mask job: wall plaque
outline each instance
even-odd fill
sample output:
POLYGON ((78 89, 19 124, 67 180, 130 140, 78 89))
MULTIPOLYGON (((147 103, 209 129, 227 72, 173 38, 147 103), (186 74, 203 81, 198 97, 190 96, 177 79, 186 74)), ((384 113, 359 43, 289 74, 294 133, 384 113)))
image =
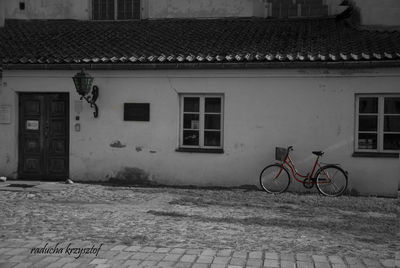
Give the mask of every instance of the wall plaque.
POLYGON ((124 103, 124 121, 150 121, 150 103, 124 103))
POLYGON ((0 105, 0 123, 4 124, 8 124, 11 123, 11 106, 9 105, 0 105))
POLYGON ((35 120, 27 120, 26 123, 26 130, 39 130, 39 121, 35 120))

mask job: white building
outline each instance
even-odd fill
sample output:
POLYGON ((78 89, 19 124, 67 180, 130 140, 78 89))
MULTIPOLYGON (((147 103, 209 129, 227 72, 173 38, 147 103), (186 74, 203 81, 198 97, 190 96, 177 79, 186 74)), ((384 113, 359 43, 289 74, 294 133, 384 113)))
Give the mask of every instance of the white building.
MULTIPOLYGON (((64 179, 68 177, 78 181, 106 181, 113 178, 138 182, 178 185, 222 186, 258 185, 258 175, 266 164, 274 160, 274 147, 295 145, 293 156, 300 170, 305 172, 315 163, 311 150, 325 150, 324 162, 341 164, 349 173, 349 191, 366 195, 396 196, 400 177, 400 32, 390 31, 362 30, 348 23, 344 15, 330 16, 342 8, 332 2, 321 1, 317 17, 269 19, 278 1, 235 1, 231 4, 206 1, 201 6, 186 5, 187 10, 178 11, 172 7, 180 1, 142 1, 140 5, 146 13, 133 11, 136 1, 131 1, 132 6, 105 5, 105 14, 96 1, 34 1, 23 1, 15 8, 15 2, 4 2, 5 25, 0 30, 0 56, 3 68, 0 100, 0 174, 17 179, 64 179), (97 102, 99 115, 95 118, 92 107, 77 94, 72 78, 81 68, 90 74, 99 90, 97 102), (253 5, 262 3, 269 10, 256 17, 253 5), (88 19, 105 15, 106 21, 88 19), (184 17, 186 13, 191 18, 165 19, 171 17, 184 17), (153 19, 137 19, 138 14, 153 19), (209 19, 196 19, 196 17, 214 17, 209 19), (129 16, 120 21, 118 16, 129 16), (49 20, 24 20, 45 18, 49 20), (99 13, 92 11, 95 5, 99 13), (219 3, 222 8, 214 8, 219 3)), ((307 0, 295 2, 300 17, 307 0)), ((290 15, 280 3, 279 16, 290 15)), ((291 190, 303 189, 302 184, 292 183, 291 190)))

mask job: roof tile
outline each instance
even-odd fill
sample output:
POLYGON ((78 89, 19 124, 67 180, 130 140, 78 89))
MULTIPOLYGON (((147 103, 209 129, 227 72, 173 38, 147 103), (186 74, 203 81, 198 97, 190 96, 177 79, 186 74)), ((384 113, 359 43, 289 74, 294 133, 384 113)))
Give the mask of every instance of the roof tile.
POLYGON ((400 60, 400 32, 394 31, 389 32, 362 30, 349 26, 343 21, 325 17, 326 18, 292 19, 261 19, 257 18, 235 19, 174 19, 131 21, 85 21, 63 20, 33 20, 29 21, 7 20, 4 28, 0 28, 0 58, 3 63, 35 64, 46 63, 53 64, 64 63, 136 63, 201 62, 234 62, 263 61, 276 62, 363 61, 400 60))

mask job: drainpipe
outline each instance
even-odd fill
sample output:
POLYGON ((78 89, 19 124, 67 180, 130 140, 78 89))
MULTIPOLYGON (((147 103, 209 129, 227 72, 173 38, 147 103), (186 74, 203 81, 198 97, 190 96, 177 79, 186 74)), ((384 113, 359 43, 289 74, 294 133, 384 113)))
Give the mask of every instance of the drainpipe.
POLYGON ((5 19, 5 0, 0 0, 0 27, 4 27, 5 19))

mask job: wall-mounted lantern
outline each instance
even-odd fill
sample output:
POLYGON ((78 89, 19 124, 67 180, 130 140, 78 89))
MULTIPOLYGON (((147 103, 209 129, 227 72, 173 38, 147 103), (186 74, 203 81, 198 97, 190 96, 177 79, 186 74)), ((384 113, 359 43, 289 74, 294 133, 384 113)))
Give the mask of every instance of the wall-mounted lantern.
POLYGON ((99 94, 99 89, 96 85, 92 87, 93 80, 94 78, 87 73, 82 69, 81 71, 76 74, 73 78, 73 79, 77 93, 81 96, 81 99, 85 99, 90 105, 90 107, 94 107, 95 111, 94 112, 94 117, 97 118, 98 116, 98 108, 95 102, 96 102, 97 99, 99 94))

